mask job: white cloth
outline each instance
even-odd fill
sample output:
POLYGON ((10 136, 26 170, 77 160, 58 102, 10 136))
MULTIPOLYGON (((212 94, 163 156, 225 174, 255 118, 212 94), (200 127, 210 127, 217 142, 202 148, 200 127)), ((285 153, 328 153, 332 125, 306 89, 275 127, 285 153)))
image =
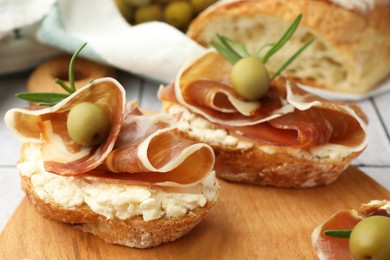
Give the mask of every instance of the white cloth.
POLYGON ((43 16, 46 15, 56 1, 57 0, 0 0, 0 35, 4 35, 13 30, 19 28, 32 24, 42 19, 43 16))
POLYGON ((52 6, 55 0, 26 1, 20 0, 7 0, 6 5, 11 6, 6 10, 7 26, 0 27, 0 32, 22 27, 37 21, 44 17, 38 28, 37 37, 39 42, 73 54, 84 42, 89 43, 80 55, 100 62, 106 63, 117 68, 165 83, 173 80, 180 68, 187 59, 203 51, 203 47, 190 39, 183 33, 173 27, 161 22, 150 22, 134 26, 130 26, 121 15, 113 0, 99 0, 95 1, 81 0, 59 0, 57 5, 52 6), (23 16, 19 15, 12 21, 12 13, 23 9, 23 16), (24 8, 18 8, 18 4, 22 4, 24 8), (41 9, 37 8, 37 5, 42 5, 41 9), (39 10, 36 14, 31 10, 39 10), (31 8, 30 13, 25 10, 31 8))
POLYGON ((134 26, 130 26, 121 15, 113 0, 100 0, 96 1, 76 0, 59 0, 60 13, 64 27, 70 36, 79 39, 84 42, 88 42, 88 46, 92 49, 105 61, 109 64, 121 69, 166 82, 172 81, 182 65, 188 58, 201 52, 203 48, 193 41, 180 31, 162 22, 150 22, 134 26))
POLYGON ((10 73, 30 68, 38 64, 44 59, 50 56, 57 54, 59 51, 37 41, 35 34, 40 21, 49 11, 57 0, 0 0, 0 74, 10 73))

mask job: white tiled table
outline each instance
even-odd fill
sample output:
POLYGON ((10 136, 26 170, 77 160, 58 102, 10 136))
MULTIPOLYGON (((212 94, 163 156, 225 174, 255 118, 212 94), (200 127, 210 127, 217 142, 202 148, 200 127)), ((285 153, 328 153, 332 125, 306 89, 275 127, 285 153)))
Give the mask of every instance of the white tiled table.
MULTIPOLYGON (((379 96, 365 100, 360 103, 363 109, 368 115, 370 121, 369 128, 369 145, 362 155, 355 160, 352 164, 358 167, 390 191, 390 92, 379 96)), ((21 143, 15 138, 5 126, 4 121, 0 119, 0 232, 20 202, 24 195, 21 190, 19 177, 16 167, 21 143)), ((156 97, 156 92, 159 86, 159 83, 143 80, 124 72, 118 71, 117 76, 118 81, 126 88, 127 94, 127 100, 137 99, 143 109, 159 111, 161 106, 160 102, 156 97)), ((0 114, 3 116, 8 109, 15 107, 21 107, 26 106, 26 103, 14 97, 17 92, 21 92, 25 90, 27 78, 30 72, 30 71, 4 76, 0 76, 0 114)))

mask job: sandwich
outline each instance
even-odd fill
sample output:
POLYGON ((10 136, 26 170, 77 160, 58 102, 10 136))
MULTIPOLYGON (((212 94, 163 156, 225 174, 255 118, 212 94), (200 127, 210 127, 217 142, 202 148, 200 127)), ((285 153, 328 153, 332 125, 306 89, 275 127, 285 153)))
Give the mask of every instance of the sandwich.
POLYGON ((303 0, 273 0, 245 1, 219 1, 198 16, 191 24, 187 32, 188 36, 205 47, 209 47, 211 42, 216 39, 216 34, 221 34, 234 40, 245 43, 250 52, 255 52, 259 46, 274 42, 279 37, 277 32, 283 31, 298 14, 302 14, 303 18, 300 26, 289 43, 290 48, 284 48, 278 52, 268 65, 269 71, 275 71, 279 65, 291 55, 291 50, 295 48, 314 36, 316 40, 284 73, 309 89, 326 90, 338 94, 362 95, 374 89, 389 79, 390 73, 390 12, 390 1, 385 0, 367 1, 343 1, 331 0, 325 1, 303 0))
MULTIPOLYGON (((287 35, 292 35, 302 17, 298 16, 280 40, 262 57, 251 54, 243 44, 218 34, 219 42, 212 43, 216 50, 208 49, 204 53, 185 64, 172 83, 160 88, 158 95, 163 104, 163 111, 177 115, 180 119, 178 128, 182 136, 211 145, 215 151, 216 159, 215 170, 218 177, 226 180, 251 184, 268 185, 279 187, 313 187, 330 183, 336 180, 346 167, 363 151, 367 144, 367 117, 357 104, 331 101, 309 93, 299 87, 293 78, 281 76, 281 69, 277 69, 277 73, 270 72, 264 60, 276 53, 275 48, 280 49, 288 39, 287 35)), ((312 41, 308 41, 293 57, 302 52, 312 41)), ((284 68, 293 60, 289 59, 280 68, 284 68)))
POLYGON ((323 223, 314 229, 312 235, 312 243, 317 255, 319 259, 390 259, 390 249, 389 245, 390 239, 390 201, 386 200, 374 200, 362 204, 359 209, 352 209, 339 211, 323 223))
POLYGON ((213 168, 215 158, 211 147, 185 138, 177 134, 177 118, 171 115, 159 113, 145 113, 141 111, 136 101, 126 102, 124 88, 113 78, 102 78, 94 80, 77 90, 72 85, 64 87, 70 94, 46 93, 22 93, 19 97, 35 101, 35 105, 27 109, 15 108, 8 111, 5 116, 6 124, 23 143, 18 167, 25 193, 38 212, 45 217, 71 225, 85 232, 93 234, 109 243, 138 248, 149 248, 175 240, 187 233, 201 221, 216 202, 219 195, 219 187, 213 168))

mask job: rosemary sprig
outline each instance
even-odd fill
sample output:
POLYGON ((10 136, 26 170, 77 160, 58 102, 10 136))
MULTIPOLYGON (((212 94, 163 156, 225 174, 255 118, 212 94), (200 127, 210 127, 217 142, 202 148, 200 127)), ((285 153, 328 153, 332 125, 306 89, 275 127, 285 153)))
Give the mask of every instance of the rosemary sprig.
POLYGON ((304 51, 314 40, 313 38, 307 42, 296 52, 284 63, 281 66, 274 74, 271 78, 271 80, 273 80, 286 68, 304 51))
MULTIPOLYGON (((234 65, 237 61, 244 57, 249 57, 251 55, 244 45, 226 37, 221 35, 217 34, 217 38, 219 42, 215 41, 211 41, 211 45, 225 58, 234 65), (241 56, 239 52, 243 53, 241 56)), ((259 57, 262 50, 269 47, 269 49, 260 60, 264 64, 278 51, 289 41, 295 32, 299 25, 302 18, 302 13, 295 18, 295 19, 278 41, 275 43, 270 43, 260 47, 256 52, 254 56, 259 57)), ((272 77, 271 80, 275 79, 278 76, 304 51, 307 47, 311 45, 314 40, 314 37, 308 41, 286 61, 278 68, 272 77)))
POLYGON ((18 93, 17 96, 18 98, 30 101, 31 102, 36 102, 40 104, 40 105, 47 104, 45 105, 51 104, 55 104, 59 102, 69 96, 69 94, 56 93, 46 92, 41 92, 31 93, 26 92, 22 93, 18 93))
POLYGON ((351 229, 347 230, 325 230, 324 233, 325 235, 333 237, 342 238, 346 238, 346 239, 350 238, 350 235, 352 231, 351 229))
POLYGON ((301 14, 297 16, 297 17, 282 36, 279 40, 279 41, 275 43, 271 49, 266 53, 262 59, 262 62, 265 64, 271 56, 277 52, 277 51, 283 47, 292 36, 297 28, 302 18, 302 14, 301 14))
MULTIPOLYGON (((231 63, 234 64, 243 57, 231 47, 228 43, 227 37, 222 36, 218 34, 217 33, 217 37, 220 42, 220 43, 213 41, 211 43, 212 46, 225 58, 231 63)), ((229 39, 230 42, 233 42, 233 40, 229 39)))
POLYGON ((57 93, 45 92, 28 92, 16 93, 16 97, 27 101, 34 102, 38 103, 38 105, 43 106, 52 106, 56 104, 75 92, 76 88, 74 80, 74 66, 75 60, 78 55, 81 51, 86 45, 88 43, 84 43, 72 56, 71 60, 70 60, 68 76, 69 86, 62 80, 57 78, 55 79, 55 83, 61 86, 68 94, 57 93))

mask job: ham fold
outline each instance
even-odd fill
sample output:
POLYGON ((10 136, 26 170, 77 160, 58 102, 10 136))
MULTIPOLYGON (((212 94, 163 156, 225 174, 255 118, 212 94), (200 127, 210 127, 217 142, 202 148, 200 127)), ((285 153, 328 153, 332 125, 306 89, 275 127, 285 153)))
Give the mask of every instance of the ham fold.
POLYGON ((124 88, 115 80, 110 78, 104 78, 92 82, 79 90, 54 106, 37 110, 29 109, 11 109, 6 113, 5 118, 6 125, 17 134, 23 142, 40 142, 45 171, 64 176, 76 176, 82 178, 97 179, 108 182, 122 182, 149 185, 172 186, 188 186, 195 185, 204 179, 210 172, 214 165, 214 154, 212 148, 205 144, 200 144, 183 138, 175 134, 177 118, 164 114, 149 114, 145 115, 139 110, 137 102, 130 102, 126 104, 124 88), (111 123, 111 130, 106 140, 101 145, 94 147, 87 147, 76 144, 69 136, 66 125, 67 114, 74 105, 81 102, 92 102, 98 104, 108 112, 111 123))
POLYGON ((216 52, 211 50, 184 66, 173 84, 160 88, 158 95, 161 100, 179 104, 194 113, 221 127, 240 135, 247 137, 257 142, 279 146, 287 146, 303 148, 310 148, 327 145, 341 149, 346 149, 352 152, 363 150, 367 144, 367 128, 368 120, 366 116, 358 106, 350 103, 329 101, 304 91, 291 81, 281 78, 272 82, 267 95, 258 101, 248 101, 237 95, 233 89, 230 80, 230 73, 232 65, 216 52))
POLYGON ((312 243, 320 260, 326 260, 348 260, 353 259, 349 250, 349 239, 331 237, 324 234, 324 230, 344 230, 353 229, 353 227, 365 217, 376 215, 390 216, 390 203, 386 201, 373 201, 367 204, 363 204, 359 210, 344 210, 337 213, 324 223, 315 229, 312 234, 312 243))

